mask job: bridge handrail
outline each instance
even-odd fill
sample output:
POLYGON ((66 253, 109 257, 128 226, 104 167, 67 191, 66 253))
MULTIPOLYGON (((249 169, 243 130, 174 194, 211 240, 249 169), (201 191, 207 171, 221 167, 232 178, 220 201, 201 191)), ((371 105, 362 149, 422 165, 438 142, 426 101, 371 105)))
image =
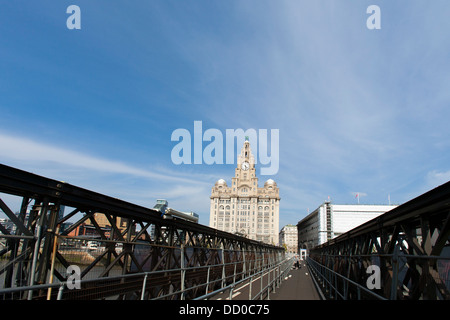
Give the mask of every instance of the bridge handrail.
MULTIPOLYGON (((270 268, 269 272, 274 269, 275 269, 285 263, 287 266, 283 271, 283 272, 279 274, 278 278, 281 279, 286 272, 288 270, 292 267, 292 263, 288 263, 293 261, 294 257, 290 257, 292 258, 287 258, 283 261, 279 262, 275 265, 271 267, 267 267, 267 268, 251 275, 237 282, 231 284, 225 287, 218 289, 207 294, 201 296, 192 300, 205 300, 218 294, 230 290, 230 296, 232 296, 233 289, 238 285, 244 282, 248 281, 252 281, 252 278, 261 274, 265 273, 270 268)), ((259 296, 278 279, 274 279, 269 283, 257 293, 253 299, 259 296)))
MULTIPOLYGON (((22 197, 22 203, 18 217, 0 198, 0 210, 4 212, 13 223, 16 230, 14 235, 5 229, 0 230, 0 240, 6 240, 8 246, 0 251, 0 257, 9 260, 0 267, 0 274, 5 274, 4 280, 5 286, 0 292, 31 290, 27 298, 32 299, 34 285, 47 285, 50 290, 58 284, 52 284, 54 275, 61 283, 66 281, 67 277, 54 267, 60 263, 64 269, 72 265, 82 267, 80 281, 86 282, 112 280, 117 278, 104 276, 120 270, 124 277, 146 276, 168 270, 149 272, 149 264, 153 270, 177 267, 179 272, 185 271, 184 264, 189 265, 190 270, 198 270, 204 265, 206 269, 209 263, 217 263, 227 269, 224 278, 228 280, 232 269, 226 261, 243 260, 246 273, 259 271, 263 265, 277 261, 284 257, 284 248, 250 239, 184 220, 168 220, 161 217, 160 212, 66 183, 0 164, 0 193, 22 197), (84 240, 92 240, 88 237, 81 237, 81 227, 88 225, 96 241, 107 245, 98 255, 89 257, 81 261, 84 256, 63 251, 70 248, 68 243, 58 244, 59 239, 84 240), (190 248, 212 249, 218 252, 204 252, 200 250, 175 252, 184 246, 190 248), (93 273, 94 267, 101 267, 99 278, 87 279, 93 273), (140 251, 140 245, 154 247, 159 250, 140 251), (70 208, 71 212, 60 217, 62 206, 70 208), (76 220, 70 226, 62 225, 70 219, 76 220), (123 244, 123 248, 114 248, 114 244, 123 244), (127 218, 118 224, 117 217, 127 218), (181 257, 186 253, 187 261, 181 257), (104 222, 109 228, 103 227, 104 222), (100 221, 106 217, 106 222, 100 221)), ((194 275, 189 274, 186 283, 203 282, 202 273, 206 274, 204 268, 194 280, 194 275)), ((149 290, 145 293, 153 297, 166 290, 167 286, 162 289, 153 285, 157 292, 149 290)), ((184 289, 175 286, 185 283, 177 279, 177 284, 170 283, 170 290, 184 289)), ((135 281, 133 288, 135 294, 140 290, 135 281)), ((94 297, 94 294, 86 292, 85 297, 94 297)), ((111 293, 99 292, 95 297, 111 293)), ((241 272, 241 265, 236 272, 241 272)), ((221 276, 214 273, 214 278, 221 276)))
POLYGON ((139 219, 143 221, 154 222, 168 226, 176 226, 181 227, 205 234, 212 235, 244 242, 261 247, 277 250, 281 250, 284 248, 250 239, 231 233, 212 228, 204 225, 180 219, 174 220, 163 219, 159 211, 132 203, 93 191, 69 184, 69 183, 48 178, 2 164, 0 164, 0 192, 12 195, 24 197, 34 194, 38 194, 42 197, 46 197, 49 201, 58 203, 70 207, 89 207, 103 213, 114 212, 115 215, 126 218, 139 219))
POLYGON ((388 211, 383 214, 368 221, 326 242, 311 249, 311 251, 329 247, 367 233, 389 227, 408 221, 418 219, 422 216, 428 215, 431 213, 438 213, 450 210, 450 181, 449 181, 411 200, 388 211))
MULTIPOLYGON (((167 273, 186 272, 186 271, 211 268, 216 267, 226 267, 226 266, 242 264, 244 261, 236 261, 232 262, 222 263, 212 265, 194 266, 163 270, 159 270, 136 273, 132 273, 121 275, 91 279, 78 280, 77 283, 82 284, 99 282, 108 281, 121 280, 129 278, 143 277, 144 278, 143 282, 146 282, 147 277, 149 276, 167 273)), ((6 288, 0 289, 0 296, 2 295, 21 292, 59 288, 60 291, 56 300, 62 299, 62 293, 64 289, 70 281, 64 281, 53 283, 6 288)), ((276 262, 274 266, 270 264, 263 266, 255 267, 251 270, 263 268, 263 269, 254 273, 249 273, 249 276, 242 280, 245 280, 269 269, 272 269, 280 265, 290 259, 286 259, 280 262, 276 262)), ((222 281, 224 279, 222 278, 200 284, 200 285, 190 287, 183 290, 177 291, 170 294, 158 297, 157 299, 161 299, 165 297, 189 291, 201 286, 207 285, 218 281, 222 281)), ((239 275, 248 273, 243 271, 229 276, 225 276, 225 279, 231 277, 235 277, 239 275)), ((267 259, 259 258, 251 261, 255 265, 259 262, 263 262, 267 259)), ((232 282, 234 283, 226 287, 227 289, 231 286, 235 286, 237 282, 232 282)), ((219 291, 223 291, 220 288, 219 291)))
POLYGON ((309 267, 314 271, 315 276, 320 276, 322 280, 327 282, 335 291, 335 293, 339 295, 343 300, 347 299, 347 297, 339 292, 337 288, 324 276, 322 272, 317 269, 317 264, 321 268, 339 277, 346 282, 353 285, 357 288, 358 292, 361 290, 377 299, 382 300, 387 300, 386 298, 381 296, 359 284, 327 267, 308 257, 306 259, 309 267))

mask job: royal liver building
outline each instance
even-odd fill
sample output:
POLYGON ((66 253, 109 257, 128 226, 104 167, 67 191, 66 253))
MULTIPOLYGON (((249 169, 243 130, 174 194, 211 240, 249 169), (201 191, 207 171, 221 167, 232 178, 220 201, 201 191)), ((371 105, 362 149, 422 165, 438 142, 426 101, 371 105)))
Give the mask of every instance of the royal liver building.
POLYGON ((255 160, 251 150, 249 141, 246 140, 238 157, 237 166, 235 170, 235 175, 231 180, 231 184, 229 188, 225 180, 221 179, 217 181, 212 189, 211 197, 210 218, 210 227, 232 233, 236 233, 251 239, 277 245, 278 241, 279 217, 279 205, 280 199, 277 184, 271 179, 266 181, 263 188, 258 188, 258 179, 255 173, 255 160))

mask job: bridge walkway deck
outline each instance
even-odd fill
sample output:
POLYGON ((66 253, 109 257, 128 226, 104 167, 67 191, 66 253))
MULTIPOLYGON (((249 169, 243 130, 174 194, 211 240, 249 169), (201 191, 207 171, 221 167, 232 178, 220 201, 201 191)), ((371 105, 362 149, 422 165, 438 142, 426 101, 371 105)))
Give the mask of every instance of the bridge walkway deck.
POLYGON ((275 292, 270 294, 270 300, 321 300, 321 297, 318 292, 315 286, 314 281, 310 272, 304 261, 300 261, 300 269, 292 269, 287 276, 280 286, 280 288, 277 288, 275 292))
MULTIPOLYGON (((268 299, 271 300, 322 300, 317 290, 309 270, 305 262, 301 260, 299 269, 291 269, 280 285, 280 287, 275 289, 275 292, 270 292, 268 299)), ((261 278, 260 276, 253 279, 251 290, 248 281, 236 287, 232 295, 232 300, 249 300, 249 294, 255 299, 255 294, 261 290, 261 278)), ((217 295, 211 300, 230 300, 229 291, 217 295)), ((262 281, 265 286, 268 282, 268 273, 264 273, 262 281)), ((267 294, 264 294, 264 299, 267 299, 267 294)))

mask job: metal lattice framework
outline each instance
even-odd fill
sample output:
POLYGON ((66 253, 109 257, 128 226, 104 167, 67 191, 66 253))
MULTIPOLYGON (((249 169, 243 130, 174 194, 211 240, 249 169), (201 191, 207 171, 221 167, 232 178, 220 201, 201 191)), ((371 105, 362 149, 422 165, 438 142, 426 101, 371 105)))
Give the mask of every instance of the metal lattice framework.
MULTIPOLYGON (((21 209, 17 216, 0 198, 0 208, 15 226, 13 233, 0 224, 0 239, 4 247, 0 251, 0 274, 3 278, 3 288, 9 288, 67 281, 70 275, 66 272, 72 264, 80 267, 80 279, 105 278, 104 288, 98 281, 91 285, 84 283, 82 289, 64 292, 64 299, 93 299, 116 295, 124 299, 141 294, 142 279, 125 278, 112 282, 106 279, 117 275, 140 274, 144 272, 163 271, 146 279, 146 297, 152 298, 183 289, 187 284, 194 285, 216 278, 226 282, 226 274, 244 272, 284 258, 284 249, 245 238, 180 219, 164 219, 159 211, 136 205, 62 182, 50 179, 0 164, 0 193, 22 197, 21 209), (74 231, 86 225, 90 227, 96 243, 100 244, 102 250, 80 250, 67 245, 74 242, 85 243, 88 239, 84 236, 74 235, 74 231), (62 206, 70 208, 69 213, 61 217, 59 213, 62 206), (190 268, 188 273, 170 272, 180 268, 190 268), (109 228, 105 228, 99 221, 100 217, 108 221, 109 228), (69 227, 62 228, 68 220, 73 221, 69 227), (206 272, 204 266, 217 266, 206 272), (123 225, 118 224, 119 217, 123 225)), ((42 298, 45 293, 26 291, 13 299, 42 298)), ((194 298, 197 292, 193 290, 189 294, 194 298)))
POLYGON ((379 297, 389 299, 427 299, 431 300, 442 299, 450 299, 450 187, 449 182, 422 195, 324 244, 312 249, 310 253, 310 258, 319 264, 317 269, 322 269, 321 276, 322 288, 328 298, 339 299, 372 299, 371 295, 364 294, 358 287, 368 288, 367 282, 372 273, 368 271, 368 267, 372 265, 378 266, 381 274, 380 279, 380 288, 373 288, 372 292, 376 293, 379 297))

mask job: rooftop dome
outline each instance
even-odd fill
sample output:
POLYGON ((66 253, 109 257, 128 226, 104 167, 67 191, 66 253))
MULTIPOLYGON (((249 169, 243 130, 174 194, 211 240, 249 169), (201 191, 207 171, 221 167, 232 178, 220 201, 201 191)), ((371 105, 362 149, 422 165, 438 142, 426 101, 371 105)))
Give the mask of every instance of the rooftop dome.
POLYGON ((268 179, 265 183, 265 187, 267 185, 271 185, 276 186, 276 182, 274 180, 270 179, 268 179))
POLYGON ((227 186, 227 184, 225 180, 223 179, 219 179, 216 183, 216 185, 223 185, 227 186))

